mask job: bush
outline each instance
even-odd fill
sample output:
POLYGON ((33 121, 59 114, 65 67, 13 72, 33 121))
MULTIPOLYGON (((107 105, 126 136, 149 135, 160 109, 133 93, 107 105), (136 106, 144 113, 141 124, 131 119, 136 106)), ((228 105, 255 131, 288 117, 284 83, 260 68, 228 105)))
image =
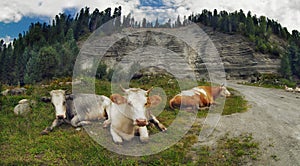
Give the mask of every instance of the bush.
POLYGON ((103 63, 100 63, 98 66, 96 76, 97 79, 101 79, 105 78, 105 77, 107 74, 106 69, 107 71, 107 65, 103 63))
POLYGON ((110 80, 111 82, 112 78, 114 71, 113 69, 109 69, 107 74, 106 77, 109 82, 110 80))

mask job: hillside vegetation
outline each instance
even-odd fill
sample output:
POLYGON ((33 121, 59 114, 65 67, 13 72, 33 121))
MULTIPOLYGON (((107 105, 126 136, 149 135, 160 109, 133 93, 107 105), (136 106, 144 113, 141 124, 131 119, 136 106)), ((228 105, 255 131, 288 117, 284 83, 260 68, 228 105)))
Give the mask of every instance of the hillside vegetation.
POLYGON ((75 18, 63 13, 57 15, 50 25, 46 23, 32 23, 29 27, 28 31, 22 34, 20 33, 18 38, 11 43, 0 42, 0 82, 4 84, 8 84, 12 85, 33 83, 52 78, 71 76, 75 60, 78 53, 80 44, 94 31, 99 27, 110 20, 114 20, 111 26, 113 30, 118 30, 129 27, 140 28, 175 28, 189 25, 191 21, 214 28, 213 30, 234 35, 237 34, 246 36, 255 46, 257 52, 272 54, 276 58, 282 59, 280 71, 281 75, 287 79, 295 79, 299 77, 300 65, 300 48, 300 34, 296 29, 290 34, 285 27, 283 27, 277 22, 263 16, 258 17, 248 12, 246 15, 242 10, 231 13, 224 11, 213 11, 203 10, 201 14, 192 14, 181 21, 179 16, 173 25, 171 20, 161 25, 158 21, 151 23, 145 18, 140 22, 135 20, 130 14, 126 16, 121 20, 121 7, 115 8, 113 12, 111 8, 101 11, 95 9, 92 13, 87 6, 81 9, 75 18), (282 43, 288 43, 283 46, 282 43))

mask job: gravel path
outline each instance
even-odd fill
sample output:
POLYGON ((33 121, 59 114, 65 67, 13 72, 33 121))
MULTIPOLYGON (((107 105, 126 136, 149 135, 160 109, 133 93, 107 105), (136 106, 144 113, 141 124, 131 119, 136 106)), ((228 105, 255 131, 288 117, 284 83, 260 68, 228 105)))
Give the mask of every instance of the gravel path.
POLYGON ((249 111, 222 117, 217 126, 210 139, 210 143, 214 143, 216 139, 228 132, 233 136, 237 136, 243 133, 248 132, 253 134, 254 140, 260 142, 260 147, 261 155, 259 160, 248 164, 261 165, 280 165, 278 166, 286 165, 300 165, 300 93, 293 93, 278 89, 270 89, 240 85, 229 81, 228 86, 238 90, 243 95, 250 105, 249 111))

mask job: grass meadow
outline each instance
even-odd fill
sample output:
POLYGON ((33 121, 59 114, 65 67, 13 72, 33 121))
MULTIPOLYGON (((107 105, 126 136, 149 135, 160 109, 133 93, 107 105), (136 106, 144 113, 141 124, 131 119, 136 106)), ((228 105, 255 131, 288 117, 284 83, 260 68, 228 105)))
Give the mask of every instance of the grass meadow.
MULTIPOLYGON (((41 84, 33 85, 26 85, 27 91, 26 95, 14 96, 1 96, 0 125, 0 165, 240 165, 249 160, 256 160, 258 157, 259 146, 248 132, 241 136, 232 138, 227 135, 217 142, 217 144, 214 148, 205 146, 196 149, 192 147, 197 141, 199 133, 201 129, 201 125, 195 122, 186 134, 176 144, 165 150, 153 155, 137 157, 126 156, 117 154, 106 149, 93 140, 84 129, 78 130, 69 125, 64 124, 56 128, 48 135, 40 135, 41 131, 51 124, 54 119, 54 109, 51 103, 44 103, 39 99, 43 96, 49 96, 49 92, 54 89, 63 89, 70 93, 72 89, 71 85, 60 85, 59 82, 67 81, 69 79, 61 79, 48 82, 49 87, 43 88, 41 84), (25 98, 37 101, 32 107, 32 112, 26 116, 15 116, 12 109, 17 105, 19 100, 25 98)), ((180 92, 177 82, 173 78, 166 76, 152 76, 130 81, 130 87, 138 87, 147 89, 153 86, 162 88, 167 96, 167 101, 180 92)), ((248 107, 247 103, 241 95, 233 89, 228 89, 233 95, 226 99, 223 114, 227 115, 246 111, 248 107)), ((167 104, 157 118, 167 126, 171 123, 180 110, 171 110, 167 104)), ((111 94, 111 82, 104 80, 95 80, 95 87, 96 93, 108 96, 111 94)), ((198 111, 197 118, 204 118, 207 114, 208 110, 198 111)), ((151 139, 151 134, 159 132, 156 128, 149 127, 151 139)), ((209 83, 198 82, 199 85, 206 85, 209 83)), ((109 130, 106 128, 107 136, 110 137, 109 130)), ((142 144, 138 142, 135 142, 130 145, 142 144)))

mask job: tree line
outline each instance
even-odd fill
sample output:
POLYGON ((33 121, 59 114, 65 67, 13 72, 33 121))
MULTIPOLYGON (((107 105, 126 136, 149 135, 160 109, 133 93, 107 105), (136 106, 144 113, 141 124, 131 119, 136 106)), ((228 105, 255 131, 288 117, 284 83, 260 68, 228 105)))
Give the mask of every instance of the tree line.
MULTIPOLYGON (((284 77, 290 79, 294 76, 300 77, 300 33, 296 30, 292 31, 291 35, 286 28, 281 26, 277 21, 271 20, 263 16, 258 17, 248 12, 246 15, 242 10, 231 13, 224 11, 213 11, 203 10, 201 14, 192 14, 188 17, 184 16, 182 22, 179 15, 173 23, 170 18, 166 23, 159 23, 158 19, 153 23, 144 18, 141 22, 136 20, 129 14, 121 19, 121 6, 114 9, 108 8, 103 11, 96 9, 91 13, 88 7, 82 8, 78 14, 74 17, 61 13, 55 16, 51 25, 44 23, 31 23, 29 30, 19 35, 17 39, 14 39, 12 43, 7 44, 0 40, 0 82, 6 84, 12 85, 33 83, 48 79, 55 77, 61 77, 72 76, 73 66, 79 51, 78 42, 86 39, 88 35, 105 23, 109 22, 111 27, 118 30, 129 27, 136 28, 175 28, 188 25, 192 22, 199 23, 211 27, 215 30, 231 34, 239 33, 249 38, 255 45, 256 51, 273 54, 275 58, 282 58, 280 71, 284 77), (289 43, 288 48, 284 50, 280 49, 278 45, 270 41, 270 35, 275 35, 289 43)), ((100 65, 99 71, 104 72, 102 68, 106 65, 100 65)))
POLYGON ((264 16, 257 17, 256 15, 252 15, 250 11, 246 14, 241 10, 230 13, 226 11, 222 11, 218 12, 216 9, 212 12, 204 9, 201 14, 193 14, 188 17, 188 20, 196 23, 200 23, 206 26, 210 26, 214 30, 230 34, 241 34, 247 37, 251 41, 255 44, 255 50, 265 54, 268 53, 274 56, 274 58, 281 58, 281 66, 279 70, 282 76, 286 78, 291 80, 293 77, 300 78, 300 34, 297 30, 293 30, 290 34, 286 27, 282 27, 280 23, 272 19, 267 18, 264 16), (270 40, 271 35, 276 35, 280 39, 288 42, 288 46, 282 50, 278 45, 270 40))
MULTIPOLYGON (((102 25, 110 20, 121 16, 121 7, 116 8, 112 14, 110 8, 100 12, 97 8, 91 14, 87 6, 86 7, 81 9, 74 19, 72 16, 62 13, 55 16, 51 25, 44 23, 36 22, 38 23, 31 23, 28 31, 19 34, 17 39, 14 39, 13 42, 6 44, 2 39, 0 42, 0 82, 4 84, 14 85, 21 84, 28 84, 38 82, 47 79, 51 79, 54 77, 61 77, 72 76, 73 66, 79 52, 78 43, 76 43, 102 25)), ((116 20, 114 24, 118 24, 116 20)))

